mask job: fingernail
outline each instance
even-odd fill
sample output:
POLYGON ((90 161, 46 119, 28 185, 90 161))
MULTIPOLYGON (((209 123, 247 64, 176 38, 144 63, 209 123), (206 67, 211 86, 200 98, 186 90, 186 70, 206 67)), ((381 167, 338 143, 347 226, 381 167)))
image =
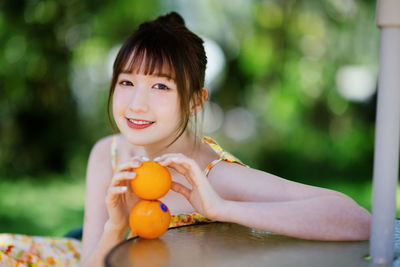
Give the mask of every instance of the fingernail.
POLYGON ((136 173, 134 172, 129 172, 129 176, 133 178, 134 177, 136 176, 136 173))
POLYGON ((145 156, 143 156, 142 159, 144 161, 149 161, 149 158, 145 156))
POLYGON ((153 161, 158 162, 161 158, 162 157, 157 157, 153 159, 153 161))
POLYGON ((119 191, 122 192, 126 191, 127 189, 127 187, 125 186, 121 186, 120 188, 119 186, 119 191))
POLYGON ((177 161, 179 159, 177 157, 173 157, 172 156, 171 161, 177 161))

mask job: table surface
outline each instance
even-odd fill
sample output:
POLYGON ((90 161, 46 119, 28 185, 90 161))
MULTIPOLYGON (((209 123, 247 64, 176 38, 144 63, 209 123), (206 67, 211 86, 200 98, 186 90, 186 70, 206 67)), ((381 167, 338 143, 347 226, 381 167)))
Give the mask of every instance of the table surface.
MULTIPOLYGON (((361 266, 368 266, 368 261, 364 259, 369 253, 369 241, 345 242, 330 242, 302 240, 260 231, 233 223, 210 223, 208 224, 193 225, 169 229, 164 235, 157 239, 149 240, 134 238, 124 241, 111 250, 105 260, 107 267, 142 266, 184 266, 188 264, 192 266, 304 266, 310 267, 315 266, 350 266, 354 267, 361 266)), ((400 246, 400 222, 396 221, 395 254, 399 256, 400 246)), ((394 266, 400 266, 395 260, 394 266)))

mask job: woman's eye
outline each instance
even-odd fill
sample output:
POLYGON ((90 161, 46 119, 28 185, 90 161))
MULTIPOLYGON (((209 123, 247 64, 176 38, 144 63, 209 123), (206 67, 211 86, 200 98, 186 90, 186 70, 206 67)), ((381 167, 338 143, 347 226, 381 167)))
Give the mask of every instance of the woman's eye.
POLYGON ((133 83, 132 82, 123 80, 123 81, 120 82, 120 85, 127 86, 133 86, 133 83))
POLYGON ((169 89, 166 85, 162 84, 156 84, 155 83, 154 88, 162 90, 168 90, 169 89))

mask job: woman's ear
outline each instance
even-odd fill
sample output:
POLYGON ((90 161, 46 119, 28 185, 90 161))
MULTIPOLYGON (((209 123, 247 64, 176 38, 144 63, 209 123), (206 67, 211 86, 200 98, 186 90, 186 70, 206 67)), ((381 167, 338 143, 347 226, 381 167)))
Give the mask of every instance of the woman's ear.
POLYGON ((192 104, 191 109, 191 116, 192 116, 198 113, 203 107, 205 102, 208 98, 209 94, 207 89, 203 87, 201 90, 201 91, 192 104))

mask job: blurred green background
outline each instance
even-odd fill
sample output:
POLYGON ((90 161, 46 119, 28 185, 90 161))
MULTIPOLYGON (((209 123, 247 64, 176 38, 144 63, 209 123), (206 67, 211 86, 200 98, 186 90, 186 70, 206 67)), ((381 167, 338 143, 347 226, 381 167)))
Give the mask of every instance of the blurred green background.
POLYGON ((308 0, 219 0, 186 1, 180 0, 116 0, 112 1, 66 0, 7 0, 0 3, 0 232, 61 236, 69 230, 81 226, 83 219, 86 162, 91 148, 97 139, 112 133, 106 114, 106 104, 113 60, 120 46, 131 32, 142 22, 174 10, 182 15, 190 29, 204 38, 209 62, 206 77, 211 96, 204 113, 204 133, 217 139, 222 146, 251 166, 291 180, 334 189, 349 195, 366 208, 371 209, 371 193, 379 33, 375 23, 375 1, 347 0, 312 1, 308 0))

